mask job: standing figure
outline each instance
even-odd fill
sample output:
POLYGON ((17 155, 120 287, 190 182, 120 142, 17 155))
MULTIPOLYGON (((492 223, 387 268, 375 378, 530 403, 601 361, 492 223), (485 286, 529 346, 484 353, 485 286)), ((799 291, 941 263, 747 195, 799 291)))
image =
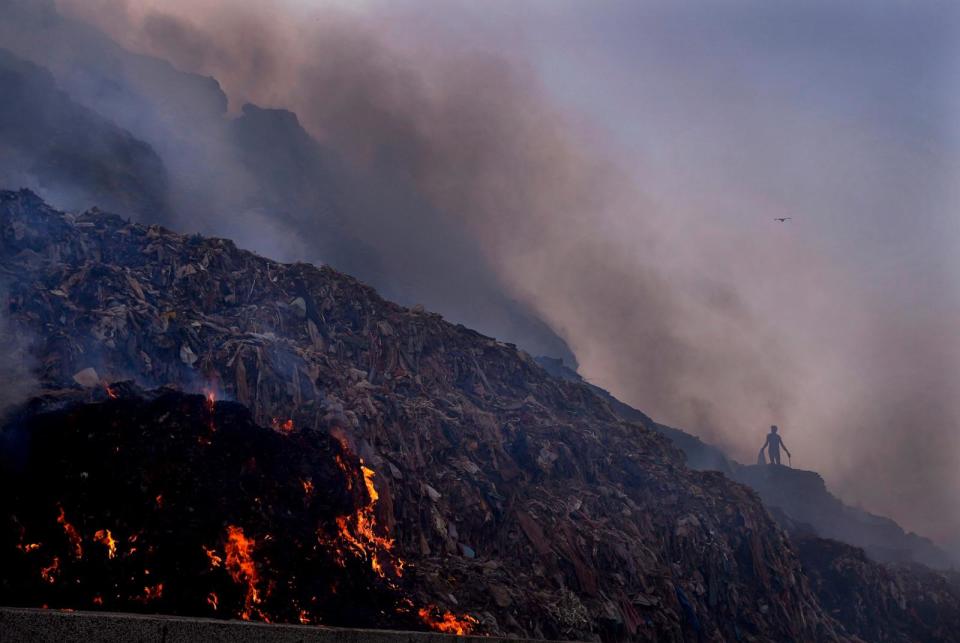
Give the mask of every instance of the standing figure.
POLYGON ((761 448, 761 455, 765 447, 768 452, 769 460, 771 464, 781 464, 780 455, 781 446, 790 458, 791 454, 778 434, 778 427, 774 425, 770 427, 770 433, 767 435, 765 444, 761 448))

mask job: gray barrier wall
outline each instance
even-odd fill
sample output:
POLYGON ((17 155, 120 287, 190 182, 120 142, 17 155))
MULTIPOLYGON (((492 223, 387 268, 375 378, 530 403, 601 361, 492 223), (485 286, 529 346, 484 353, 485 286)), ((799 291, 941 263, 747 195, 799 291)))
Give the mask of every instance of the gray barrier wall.
POLYGON ((275 625, 236 621, 133 614, 90 612, 67 612, 55 610, 0 608, 0 643, 23 643, 43 642, 60 643, 193 643, 199 641, 242 643, 447 643, 453 642, 478 643, 500 640, 487 637, 452 637, 444 634, 374 630, 363 630, 291 625, 275 625))

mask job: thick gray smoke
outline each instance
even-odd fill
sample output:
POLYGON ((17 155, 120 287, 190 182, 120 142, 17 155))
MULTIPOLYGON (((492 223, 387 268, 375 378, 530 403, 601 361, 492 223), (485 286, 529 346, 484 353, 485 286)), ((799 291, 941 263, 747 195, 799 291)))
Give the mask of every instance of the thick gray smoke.
POLYGON ((944 214, 958 201, 944 186, 957 157, 949 142, 930 152, 923 142, 942 135, 936 108, 922 126, 898 118, 912 109, 907 99, 883 94, 907 78, 923 77, 906 88, 922 99, 935 92, 941 50, 924 54, 923 43, 944 40, 935 20, 907 20, 909 35, 897 31, 905 16, 882 14, 864 22, 855 5, 783 13, 751 7, 697 13, 614 2, 611 23, 593 25, 622 49, 576 57, 565 45, 595 19, 587 8, 570 19, 527 26, 557 31, 551 66, 538 65, 529 50, 507 46, 497 31, 519 17, 497 3, 490 17, 463 5, 363 11, 293 2, 62 0, 63 12, 103 29, 126 48, 173 63, 173 67, 123 55, 74 23, 42 27, 47 37, 7 35, 1 44, 50 68, 73 97, 107 115, 157 148, 171 178, 174 223, 237 238, 241 244, 287 259, 324 260, 368 280, 396 298, 418 301, 541 353, 562 354, 564 345, 536 320, 544 319, 572 348, 586 377, 656 417, 718 442, 742 460, 752 460, 770 423, 779 423, 799 466, 820 470, 841 494, 944 542, 960 536, 960 412, 950 385, 959 380, 958 299, 946 248, 958 235, 944 214), (608 146, 602 127, 579 122, 566 107, 573 102, 587 114, 608 116, 637 139, 608 146), (597 108, 609 86, 592 84, 606 77, 620 93, 597 108), (176 70, 217 78, 226 96, 211 82, 176 70), (942 259, 941 273, 928 269, 930 256, 942 259), (790 226, 772 223, 774 216, 794 216, 790 226), (296 113, 248 107, 246 102, 296 113))
MULTIPOLYGON (((4 0, 10 20, 0 25, 0 46, 50 69, 71 100, 91 108, 149 144, 166 164, 153 183, 169 180, 171 188, 163 208, 120 208, 123 212, 176 227, 231 237, 241 245, 278 259, 325 262, 372 283, 387 296, 408 304, 419 303, 538 353, 555 354, 573 362, 568 346, 523 302, 511 300, 476 242, 422 193, 417 183, 415 160, 401 157, 420 136, 398 112, 393 141, 386 122, 377 130, 378 114, 364 110, 363 83, 350 90, 351 72, 385 75, 378 68, 388 53, 370 34, 354 33, 353 26, 325 25, 325 45, 314 53, 323 64, 301 79, 299 70, 268 47, 268 40, 284 37, 269 15, 236 10, 210 16, 230 23, 231 40, 211 39, 190 23, 166 14, 149 12, 128 35, 143 35, 145 43, 157 41, 163 59, 132 54, 94 28, 63 17, 45 3, 4 0), (250 99, 266 105, 299 106, 297 100, 277 101, 278 87, 288 94, 300 86, 305 101, 322 100, 332 114, 306 109, 299 115, 280 109, 263 109, 245 103, 250 99), (227 84, 248 78, 250 88, 231 92, 233 111, 227 115, 227 98, 213 78, 180 72, 165 59, 170 58, 181 68, 213 73, 227 84), (345 93, 340 101, 317 95, 319 84, 357 93, 358 105, 345 93), (315 127, 320 117, 334 124, 335 137, 315 127), (313 139, 301 124, 312 125, 313 139)), ((116 2, 96 7, 85 3, 75 8, 87 11, 100 8, 116 27, 134 19, 116 2)), ((72 126, 67 117, 41 127, 17 126, 43 140, 72 126)), ((63 196, 62 182, 43 177, 34 182, 48 198, 63 196)), ((121 176, 143 174, 123 165, 130 155, 104 153, 122 168, 121 176)), ((57 204, 85 208, 91 199, 53 198, 57 204)), ((102 164, 85 152, 77 165, 102 164)), ((369 91, 380 85, 372 78, 364 79, 369 91)), ((370 98, 388 103, 388 94, 370 98)), ((29 103, 43 102, 33 93, 29 103)), ((102 204, 115 207, 117 198, 102 204)), ((136 186, 122 186, 127 194, 136 186)))

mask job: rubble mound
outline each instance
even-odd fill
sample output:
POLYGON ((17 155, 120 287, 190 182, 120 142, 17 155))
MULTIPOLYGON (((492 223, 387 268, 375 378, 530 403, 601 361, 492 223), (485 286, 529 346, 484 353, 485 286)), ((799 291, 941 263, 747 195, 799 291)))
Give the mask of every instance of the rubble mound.
POLYGON ((960 640, 960 575, 956 572, 938 572, 917 564, 880 565, 869 559, 861 549, 836 541, 807 536, 794 538, 806 572, 825 609, 843 623, 848 632, 869 641, 896 642, 939 642, 960 640))
MULTIPOLYGON (((73 216, 54 211, 29 192, 0 193, 0 267, 8 277, 9 315, 18 328, 34 331, 33 355, 43 388, 54 389, 129 379, 145 384, 211 390, 248 408, 255 425, 280 425, 306 442, 328 435, 363 460, 376 479, 378 536, 395 540, 395 554, 410 564, 403 589, 415 605, 435 605, 436 613, 467 613, 481 633, 553 638, 620 640, 833 640, 843 635, 841 627, 822 611, 804 576, 794 549, 751 491, 717 473, 691 471, 668 439, 615 415, 607 401, 582 384, 554 379, 522 351, 421 310, 403 308, 380 298, 372 289, 327 267, 277 263, 237 248, 230 241, 181 235, 96 211, 73 216)), ((281 487, 296 492, 304 458, 316 457, 319 470, 330 470, 329 456, 304 450, 286 471, 278 465, 271 474, 289 478, 281 487)), ((280 558, 255 560, 255 569, 275 577, 296 572, 280 558)), ((236 485, 237 496, 252 508, 257 499, 236 485)), ((110 510, 119 516, 129 509, 117 501, 110 510)), ((280 550, 288 535, 273 531, 280 550)))
MULTIPOLYGON (((807 524, 820 536, 845 542, 864 549, 874 560, 885 563, 901 563, 916 562, 937 569, 947 569, 957 564, 953 558, 929 540, 905 531, 894 521, 847 505, 829 492, 822 477, 818 473, 777 465, 736 465, 731 469, 730 477, 755 489, 767 507, 780 509, 794 522, 807 524)), ((781 525, 789 530, 788 522, 781 521, 781 525)))
POLYGON ((907 532, 894 521, 845 504, 828 490, 824 480, 818 473, 779 465, 743 465, 729 458, 718 448, 684 431, 655 422, 644 413, 622 402, 606 391, 589 383, 558 359, 538 356, 537 362, 552 375, 568 381, 583 383, 609 402, 612 409, 624 420, 642 425, 664 435, 685 454, 687 466, 699 470, 721 471, 728 477, 754 489, 779 524, 790 533, 799 530, 861 547, 876 561, 883 563, 919 563, 935 569, 948 569, 957 565, 953 557, 931 541, 916 534, 907 532))
POLYGON ((37 400, 4 427, 0 482, 5 491, 0 500, 0 603, 7 605, 134 611, 274 621, 425 629, 424 625, 393 580, 376 575, 364 559, 341 546, 339 521, 348 521, 369 502, 360 468, 330 435, 316 432, 287 433, 255 425, 244 406, 164 389, 147 395, 129 386, 113 385, 96 393, 100 400, 86 403, 79 394, 37 400))

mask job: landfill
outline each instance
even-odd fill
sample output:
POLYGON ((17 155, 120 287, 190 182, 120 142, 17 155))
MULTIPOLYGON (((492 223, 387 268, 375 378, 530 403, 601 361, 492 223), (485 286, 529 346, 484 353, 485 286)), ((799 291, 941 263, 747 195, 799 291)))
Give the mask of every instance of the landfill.
MULTIPOLYGON (((865 629, 830 607, 821 565, 812 577, 790 536, 775 522, 754 492, 717 472, 691 470, 668 439, 615 413, 607 400, 583 384, 553 377, 524 352, 421 309, 386 302, 373 289, 327 266, 279 263, 237 248, 230 240, 184 235, 96 210, 78 214, 58 212, 27 191, 0 193, 0 270, 16 341, 28 343, 37 396, 8 424, 4 477, 26 480, 49 465, 18 472, 16 462, 58 449, 24 438, 26 426, 51 426, 50 413, 78 416, 100 449, 122 448, 116 475, 156 474, 133 502, 80 490, 94 488, 61 452, 65 469, 33 496, 32 527, 57 536, 52 546, 26 532, 15 500, 3 504, 3 559, 58 556, 57 573, 20 561, 36 589, 28 598, 64 608, 90 608, 94 597, 77 593, 84 571, 70 545, 102 554, 106 534, 131 534, 151 520, 143 500, 162 493, 165 512, 202 513, 203 539, 224 565, 213 570, 198 551, 163 555, 164 595, 151 597, 140 571, 134 587, 98 558, 98 583, 122 582, 122 608, 293 622, 304 608, 308 622, 364 627, 380 612, 380 626, 548 639, 620 641, 713 641, 856 640, 865 629), (117 438, 124 429, 105 421, 126 403, 140 439, 117 438), (330 586, 349 587, 347 595, 377 608, 344 610, 330 586), (172 420, 190 440, 161 458, 172 420), (171 582, 194 583, 200 588, 189 597, 167 598, 171 582), (206 600, 213 572, 220 587, 215 615, 206 600), (302 578, 309 568, 323 579, 281 587, 285 579, 302 578), (181 410, 166 418, 154 408, 158 398, 181 410), (304 507, 305 479, 322 504, 304 507), (247 437, 233 444, 219 437, 241 429, 247 437), (75 535, 57 520, 61 508, 75 535), (206 400, 216 423, 203 419, 206 400), (291 598, 282 608, 270 596, 291 598), (304 559, 308 542, 318 550, 304 559), (163 468, 143 468, 162 458, 163 468), (164 492, 165 480, 180 490, 164 492)), ((189 521, 159 540, 196 539, 189 521)))

